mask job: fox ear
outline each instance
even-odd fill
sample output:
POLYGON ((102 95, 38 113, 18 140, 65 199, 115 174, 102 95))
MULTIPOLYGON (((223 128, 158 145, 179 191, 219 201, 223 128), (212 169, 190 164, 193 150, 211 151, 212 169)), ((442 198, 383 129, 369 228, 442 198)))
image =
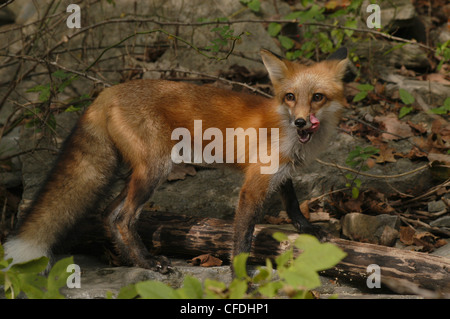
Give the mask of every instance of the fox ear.
POLYGON ((267 50, 261 50, 260 53, 264 64, 269 74, 272 83, 276 83, 280 81, 282 79, 286 77, 287 67, 285 63, 282 59, 282 58, 267 50))
POLYGON ((340 81, 344 76, 345 74, 347 69, 348 61, 347 57, 348 53, 347 48, 343 47, 341 47, 327 58, 326 61, 331 64, 335 71, 336 76, 340 81))
POLYGON ((327 60, 343 60, 347 58, 348 52, 347 48, 346 47, 342 47, 340 48, 334 52, 329 56, 328 56, 327 60))

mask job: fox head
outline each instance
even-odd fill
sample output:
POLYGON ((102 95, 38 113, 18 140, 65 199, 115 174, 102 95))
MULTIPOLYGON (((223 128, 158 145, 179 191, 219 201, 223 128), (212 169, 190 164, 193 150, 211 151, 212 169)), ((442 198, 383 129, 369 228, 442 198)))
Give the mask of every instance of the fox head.
POLYGON ((268 51, 264 50, 261 51, 262 60, 268 72, 274 88, 275 96, 283 113, 288 114, 290 125, 294 126, 297 130, 299 141, 304 144, 308 142, 313 134, 319 130, 322 120, 331 115, 330 112, 335 113, 340 106, 345 105, 345 100, 342 79, 345 73, 347 62, 347 48, 340 48, 328 57, 327 60, 309 65, 292 62, 279 57, 268 51))

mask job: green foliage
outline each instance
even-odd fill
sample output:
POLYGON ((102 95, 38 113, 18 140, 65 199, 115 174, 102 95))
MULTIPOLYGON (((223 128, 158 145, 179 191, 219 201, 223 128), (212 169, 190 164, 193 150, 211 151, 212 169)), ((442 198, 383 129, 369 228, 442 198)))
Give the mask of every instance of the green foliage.
POLYGON ((449 49, 450 44, 450 40, 447 40, 446 42, 442 44, 438 44, 437 46, 435 55, 440 61, 437 67, 438 72, 440 69, 441 71, 442 66, 444 63, 448 63, 450 60, 450 47, 449 49))
POLYGON ((231 42, 233 47, 236 41, 241 39, 242 33, 238 35, 234 35, 234 29, 231 29, 231 27, 227 25, 216 27, 210 30, 213 32, 215 32, 220 36, 210 41, 214 44, 208 46, 204 49, 214 52, 219 52, 219 50, 225 46, 227 46, 229 42, 231 42))
MULTIPOLYGON (((52 130, 56 130, 56 120, 54 116, 51 112, 44 112, 42 106, 48 106, 51 101, 51 98, 59 93, 62 93, 66 87, 70 85, 77 77, 76 75, 72 75, 61 70, 51 73, 51 83, 41 84, 27 90, 26 92, 38 92, 39 94, 38 100, 41 102, 40 107, 36 107, 32 109, 28 109, 24 112, 24 116, 28 119, 26 126, 27 128, 38 127, 43 123, 52 130)), ((69 111, 80 110, 75 106, 69 107, 69 111)))
POLYGON ((251 10, 254 12, 259 12, 261 4, 259 0, 240 0, 241 3, 245 5, 251 10))
MULTIPOLYGON (((286 296, 292 298, 308 298, 312 297, 309 291, 321 285, 318 272, 332 267, 345 257, 345 253, 335 245, 327 243, 320 243, 314 236, 302 234, 298 236, 294 242, 290 242, 289 249, 276 258, 276 275, 271 261, 267 258, 265 267, 259 267, 256 275, 252 278, 247 274, 246 265, 249 254, 240 254, 234 258, 233 265, 235 277, 229 286, 222 282, 210 279, 206 279, 203 285, 198 279, 190 276, 185 277, 182 288, 175 289, 159 281, 150 280, 127 286, 122 288, 117 298, 134 298, 138 297, 146 299, 200 299, 204 298, 213 299, 270 298, 286 296), (296 257, 294 255, 294 249, 303 251, 296 257), (248 291, 250 286, 255 287, 252 291, 248 291)), ((285 234, 277 232, 272 237, 281 242, 290 241, 285 234)))
MULTIPOLYGON (((360 147, 361 146, 356 146, 354 150, 350 151, 346 159, 346 165, 352 168, 356 168, 360 171, 365 171, 370 168, 366 165, 367 160, 371 157, 379 152, 380 150, 372 146, 368 146, 364 148, 360 147)), ((352 192, 352 198, 356 199, 359 197, 361 185, 362 183, 360 179, 356 176, 350 173, 345 175, 346 181, 346 187, 350 188, 352 192)))
POLYGON ((445 100, 443 105, 439 107, 429 110, 429 112, 434 114, 445 115, 450 113, 450 97, 447 97, 445 100))
POLYGON ((360 92, 356 94, 353 99, 353 102, 357 102, 362 100, 366 98, 369 92, 373 91, 375 87, 369 84, 360 84, 356 87, 359 91, 360 92))
POLYGON ((368 146, 364 148, 360 147, 361 146, 356 146, 354 150, 350 151, 348 155, 346 160, 346 164, 350 167, 355 168, 359 166, 361 166, 362 171, 363 170, 367 170, 368 168, 365 164, 366 160, 380 151, 376 148, 372 146, 368 146))
POLYGON ((59 293, 59 289, 66 285, 67 278, 71 275, 66 271, 68 265, 73 264, 73 257, 69 257, 58 261, 51 269, 47 277, 41 274, 46 268, 48 264, 48 258, 43 257, 23 263, 15 264, 11 266, 12 259, 4 260, 3 248, 0 244, 0 286, 4 286, 4 290, 5 296, 9 299, 16 299, 22 291, 29 299, 60 299, 65 297, 59 293))
POLYGON ((34 87, 27 90, 26 92, 39 92, 39 101, 44 102, 49 101, 53 93, 54 94, 63 92, 65 88, 73 82, 77 77, 76 75, 71 75, 61 70, 57 70, 51 74, 52 79, 52 83, 42 85, 38 85, 34 87))
POLYGON ((408 106, 403 106, 400 110, 399 113, 399 117, 400 119, 410 113, 413 109, 413 107, 407 105, 410 105, 415 102, 415 98, 407 91, 401 88, 400 87, 399 92, 400 98, 403 103, 408 106))

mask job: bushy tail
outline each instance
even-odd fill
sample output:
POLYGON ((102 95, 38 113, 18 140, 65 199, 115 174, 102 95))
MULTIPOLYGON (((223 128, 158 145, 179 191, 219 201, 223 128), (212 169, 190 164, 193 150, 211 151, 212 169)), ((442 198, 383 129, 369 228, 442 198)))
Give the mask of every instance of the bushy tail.
POLYGON ((117 155, 114 147, 108 136, 104 125, 99 125, 88 111, 80 119, 76 127, 64 145, 61 154, 43 187, 38 193, 34 202, 24 214, 24 218, 19 221, 19 226, 14 235, 9 238, 4 245, 5 251, 5 258, 13 258, 13 263, 23 262, 43 256, 50 257, 52 248, 63 235, 89 210, 93 208, 99 197, 112 180, 117 164, 117 155))

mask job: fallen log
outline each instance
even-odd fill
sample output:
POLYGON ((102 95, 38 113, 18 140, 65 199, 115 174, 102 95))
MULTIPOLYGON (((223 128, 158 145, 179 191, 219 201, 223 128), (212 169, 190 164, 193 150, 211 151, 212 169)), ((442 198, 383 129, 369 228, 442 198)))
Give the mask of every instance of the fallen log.
MULTIPOLYGON (((390 283, 391 278, 409 281, 422 288, 443 293, 450 293, 450 259, 418 252, 404 250, 378 245, 351 241, 332 237, 329 241, 344 250, 348 254, 338 265, 331 269, 323 272, 326 275, 360 281, 364 284, 370 274, 367 269, 368 265, 379 265, 381 272, 381 283, 390 283)), ((203 254, 210 254, 229 262, 232 245, 232 222, 214 218, 195 217, 155 212, 143 212, 139 220, 138 229, 142 239, 151 252, 173 257, 190 259, 203 254)), ((293 242, 298 234, 291 225, 256 225, 252 250, 249 259, 250 263, 265 264, 266 258, 274 258, 289 247, 287 243, 280 243, 273 239, 272 234, 278 231, 284 232, 293 242)), ((105 242, 94 223, 91 222, 77 229, 78 234, 82 233, 83 239, 78 243, 97 242, 105 242)))

